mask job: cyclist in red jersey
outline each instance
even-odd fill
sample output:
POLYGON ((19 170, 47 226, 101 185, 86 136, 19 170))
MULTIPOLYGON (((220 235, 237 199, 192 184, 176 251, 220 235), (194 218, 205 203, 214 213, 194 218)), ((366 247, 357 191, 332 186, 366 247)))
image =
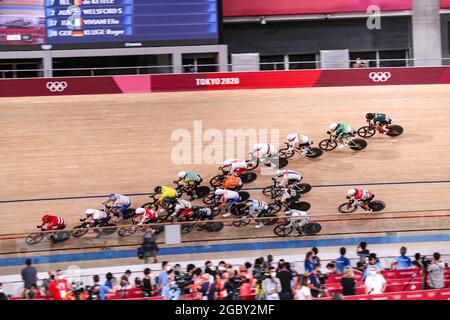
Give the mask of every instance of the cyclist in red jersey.
POLYGON ((48 224, 47 229, 45 229, 49 231, 54 229, 55 228, 57 230, 61 230, 65 229, 66 225, 64 219, 60 217, 56 216, 48 215, 44 215, 42 218, 42 224, 39 226, 37 227, 41 228, 45 225, 48 224))
POLYGON ((349 189, 347 193, 347 199, 352 199, 352 198, 356 201, 358 201, 358 205, 359 205, 367 211, 372 213, 372 209, 368 206, 370 202, 375 196, 371 191, 362 189, 349 189))

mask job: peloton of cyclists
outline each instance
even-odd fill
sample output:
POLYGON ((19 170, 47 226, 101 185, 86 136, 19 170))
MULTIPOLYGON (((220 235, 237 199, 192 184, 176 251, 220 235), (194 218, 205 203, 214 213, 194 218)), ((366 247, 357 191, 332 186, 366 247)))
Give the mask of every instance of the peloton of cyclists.
POLYGON ((385 127, 390 124, 391 124, 392 120, 390 118, 387 114, 379 113, 366 113, 366 118, 369 123, 369 125, 375 126, 376 130, 380 133, 383 134, 389 131, 389 129, 385 127))
POLYGON ((108 205, 109 203, 113 203, 111 210, 114 215, 115 217, 116 215, 116 222, 120 222, 123 218, 123 216, 126 211, 131 205, 131 199, 127 196, 116 193, 114 193, 109 196, 108 200, 102 203, 103 204, 108 205))
POLYGON ((359 205, 364 209, 369 212, 372 212, 372 210, 369 206, 370 201, 376 196, 372 193, 372 192, 368 190, 352 188, 348 190, 346 198, 349 200, 353 200, 358 202, 358 206, 359 205))

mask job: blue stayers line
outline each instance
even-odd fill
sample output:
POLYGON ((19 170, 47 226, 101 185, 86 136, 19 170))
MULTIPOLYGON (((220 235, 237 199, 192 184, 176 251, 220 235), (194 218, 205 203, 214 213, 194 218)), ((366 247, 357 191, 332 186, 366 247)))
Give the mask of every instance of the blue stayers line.
MULTIPOLYGON (((185 246, 166 248, 161 248, 158 254, 160 256, 187 254, 197 254, 218 252, 241 251, 266 250, 297 248, 326 247, 329 246, 350 246, 355 245, 362 241, 366 241, 372 245, 379 244, 418 242, 429 242, 450 241, 450 233, 448 234, 434 234, 403 236, 396 236, 345 238, 317 239, 318 240, 292 240, 248 243, 228 244, 203 245, 199 246, 185 246)), ((136 257, 136 250, 116 250, 118 251, 62 254, 58 254, 45 256, 32 256, 26 258, 32 258, 34 264, 59 263, 74 261, 82 261, 112 259, 129 258, 136 257)), ((23 265, 25 257, 19 258, 4 258, 0 259, 0 267, 23 265)))
MULTIPOLYGON (((337 184, 321 185, 313 185, 312 188, 326 188, 339 187, 354 186, 387 185, 397 185, 420 184, 429 184, 450 183, 450 180, 438 180, 434 181, 422 181, 400 182, 385 182, 363 183, 337 184)), ((65 197, 45 198, 29 199, 7 200, 1 200, 0 204, 7 203, 32 202, 41 201, 50 201, 69 200, 78 199, 101 198, 105 198, 110 195, 94 195, 92 196, 77 196, 65 197)), ((127 194, 127 196, 145 196, 150 194, 148 193, 138 193, 134 194, 127 194)), ((261 190, 264 188, 244 188, 241 190, 261 190)))

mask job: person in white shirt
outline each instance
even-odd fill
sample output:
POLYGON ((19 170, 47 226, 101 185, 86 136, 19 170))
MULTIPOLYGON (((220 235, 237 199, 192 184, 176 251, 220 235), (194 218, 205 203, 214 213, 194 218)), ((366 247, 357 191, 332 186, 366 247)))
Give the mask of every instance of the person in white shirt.
POLYGON ((294 295, 294 300, 312 300, 311 289, 310 291, 309 284, 309 277, 305 275, 302 275, 301 277, 300 284, 294 295))
POLYGON ((277 157, 278 155, 278 149, 276 146, 269 144, 263 143, 259 143, 261 144, 256 144, 253 146, 253 150, 249 154, 256 157, 258 159, 264 164, 266 165, 270 165, 273 169, 276 167, 275 163, 270 162, 272 159, 277 157))
POLYGON ((387 283, 386 282, 385 278, 379 273, 379 269, 375 266, 370 266, 369 273, 365 280, 366 293, 369 294, 381 294, 385 291, 387 283))

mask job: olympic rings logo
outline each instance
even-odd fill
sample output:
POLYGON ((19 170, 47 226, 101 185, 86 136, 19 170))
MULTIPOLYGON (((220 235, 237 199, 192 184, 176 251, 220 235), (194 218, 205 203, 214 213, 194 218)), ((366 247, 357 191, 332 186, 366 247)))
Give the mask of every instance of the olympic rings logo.
POLYGON ((374 82, 385 82, 391 78, 391 73, 389 72, 373 72, 369 73, 369 78, 374 82))
POLYGON ((54 92, 61 92, 65 90, 68 86, 68 83, 64 81, 60 82, 48 82, 46 83, 46 87, 49 91, 54 92))

